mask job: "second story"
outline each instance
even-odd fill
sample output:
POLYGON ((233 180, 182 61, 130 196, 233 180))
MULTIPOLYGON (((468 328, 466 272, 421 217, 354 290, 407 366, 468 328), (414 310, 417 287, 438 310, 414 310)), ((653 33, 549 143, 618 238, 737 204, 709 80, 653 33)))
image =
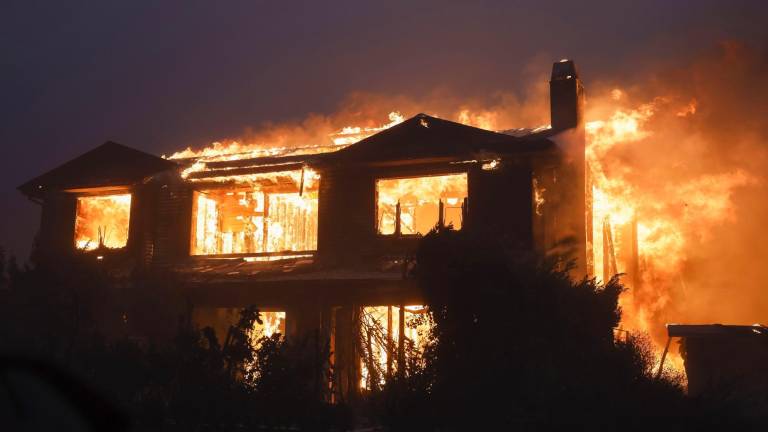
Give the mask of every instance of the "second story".
POLYGON ((340 149, 326 152, 289 152, 277 155, 199 156, 183 159, 165 159, 110 142, 24 184, 18 189, 42 206, 38 250, 44 256, 79 253, 120 258, 138 266, 205 268, 204 262, 224 263, 300 261, 324 268, 360 268, 375 263, 404 260, 413 255, 419 238, 437 225, 489 234, 520 250, 548 250, 565 238, 576 238, 578 256, 584 260, 587 243, 585 217, 588 206, 584 179, 583 90, 572 61, 554 65, 551 83, 552 127, 535 130, 489 131, 421 114, 340 149))

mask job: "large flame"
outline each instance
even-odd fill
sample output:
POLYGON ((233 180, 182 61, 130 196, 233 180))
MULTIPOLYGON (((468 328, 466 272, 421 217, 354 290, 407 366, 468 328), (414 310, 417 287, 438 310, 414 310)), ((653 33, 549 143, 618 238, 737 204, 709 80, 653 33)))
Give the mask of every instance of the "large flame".
POLYGON ((205 179, 214 183, 212 188, 196 190, 193 205, 193 232, 191 247, 193 255, 263 254, 315 251, 317 246, 318 196, 319 175, 310 169, 269 173, 219 177, 205 179))
MULTIPOLYGON (((624 274, 623 281, 628 288, 621 296, 622 328, 631 332, 648 333, 659 348, 665 342, 664 323, 680 320, 682 316, 672 311, 682 309, 683 296, 688 289, 684 276, 686 263, 692 251, 717 226, 735 219, 733 195, 738 188, 756 182, 755 178, 741 169, 653 179, 651 175, 639 173, 632 160, 622 160, 611 153, 642 152, 659 131, 653 128, 658 124, 656 116, 667 116, 666 122, 684 122, 686 117, 696 115, 696 102, 692 101, 679 106, 663 96, 633 108, 617 108, 605 119, 586 123, 587 143, 586 156, 593 202, 592 208, 594 272, 597 279, 605 281, 617 274, 624 274)), ((625 93, 619 89, 613 89, 611 99, 618 102, 625 93)), ((672 360, 679 369, 682 363, 680 357, 673 355, 672 360)), ((662 155, 655 155, 663 165, 669 165, 662 155)))
POLYGON ((447 175, 409 178, 384 179, 376 181, 377 199, 377 225, 379 234, 393 234, 398 230, 399 221, 399 233, 407 235, 416 234, 426 234, 439 222, 446 226, 451 225, 456 229, 461 229, 464 203, 467 196, 467 173, 447 175))
POLYGON ((371 135, 403 122, 405 118, 399 111, 393 111, 388 114, 389 121, 379 126, 368 127, 358 126, 346 126, 331 134, 314 142, 307 142, 300 145, 287 144, 294 141, 282 136, 272 141, 243 143, 239 140, 232 140, 221 142, 214 142, 209 146, 196 151, 189 148, 171 155, 168 159, 186 159, 193 158, 205 161, 215 161, 249 159, 261 157, 312 154, 335 151, 355 143, 371 135))
POLYGON ((77 204, 75 226, 75 244, 78 249, 87 250, 92 250, 102 247, 115 249, 125 247, 128 240, 128 234, 130 214, 131 194, 119 194, 115 195, 86 196, 77 198, 77 204))

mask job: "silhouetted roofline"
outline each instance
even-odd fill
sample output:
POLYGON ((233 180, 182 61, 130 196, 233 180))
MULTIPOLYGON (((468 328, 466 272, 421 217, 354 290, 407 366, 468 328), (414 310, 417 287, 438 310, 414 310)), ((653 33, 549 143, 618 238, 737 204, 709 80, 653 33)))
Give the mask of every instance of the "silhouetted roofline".
POLYGON ((18 187, 21 192, 32 198, 40 198, 49 190, 61 190, 79 188, 132 185, 156 173, 176 168, 177 164, 173 162, 108 140, 103 144, 65 163, 26 182, 18 187))
POLYGON ((517 137, 474 127, 422 114, 417 114, 404 122, 382 131, 336 152, 323 155, 322 160, 345 163, 356 162, 376 162, 453 157, 463 158, 482 153, 515 154, 550 151, 556 148, 555 142, 539 135, 517 137))

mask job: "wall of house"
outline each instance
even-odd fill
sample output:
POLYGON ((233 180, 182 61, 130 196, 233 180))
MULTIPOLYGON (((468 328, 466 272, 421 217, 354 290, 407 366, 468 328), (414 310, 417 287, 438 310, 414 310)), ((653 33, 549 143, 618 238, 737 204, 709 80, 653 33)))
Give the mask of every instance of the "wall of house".
POLYGON ((42 202, 41 221, 38 237, 37 251, 42 259, 53 258, 62 254, 72 254, 74 250, 74 232, 76 208, 76 197, 71 194, 55 191, 46 192, 42 202))
POLYGON ((152 262, 155 267, 166 267, 181 259, 189 257, 192 216, 192 202, 193 190, 190 184, 184 182, 176 172, 170 172, 153 178, 152 186, 154 193, 152 211, 154 222, 151 238, 152 249, 152 262))
POLYGON ((331 266, 358 263, 375 253, 374 243, 375 235, 375 185, 372 173, 364 168, 336 168, 320 170, 321 179, 318 201, 318 259, 323 263, 331 266))
MULTIPOLYGON (((45 260, 55 260, 61 256, 74 254, 77 249, 74 243, 77 206, 78 197, 92 195, 98 195, 102 192, 90 192, 86 190, 82 192, 49 191, 43 198, 42 203, 40 228, 38 235, 38 258, 45 260)), ((151 212, 153 205, 153 193, 151 188, 144 185, 139 185, 126 189, 120 189, 118 193, 131 193, 131 201, 128 239, 125 247, 113 252, 136 258, 143 262, 147 261, 141 258, 147 251, 148 238, 156 222, 151 212)), ((103 192, 109 194, 116 192, 103 192)))
POLYGON ((526 158, 509 158, 492 170, 483 170, 479 164, 419 164, 351 169, 327 169, 322 171, 319 201, 319 234, 318 247, 321 262, 332 265, 357 264, 384 256, 403 256, 415 253, 419 238, 377 234, 376 222, 376 180, 383 178, 409 177, 468 172, 468 220, 464 222, 464 228, 502 239, 512 247, 523 250, 530 250, 533 246, 533 199, 531 162, 526 158))
POLYGON ((587 224, 591 222, 591 200, 587 190, 585 166, 585 138, 583 126, 561 132, 552 138, 561 150, 559 160, 544 176, 548 204, 546 249, 547 253, 555 253, 574 261, 575 267, 571 273, 576 280, 593 273, 591 258, 591 227, 587 224))
POLYGON ((482 236, 499 239, 513 249, 528 251, 533 248, 533 206, 532 171, 529 159, 505 159, 494 170, 484 170, 475 164, 469 172, 469 206, 467 227, 482 236))

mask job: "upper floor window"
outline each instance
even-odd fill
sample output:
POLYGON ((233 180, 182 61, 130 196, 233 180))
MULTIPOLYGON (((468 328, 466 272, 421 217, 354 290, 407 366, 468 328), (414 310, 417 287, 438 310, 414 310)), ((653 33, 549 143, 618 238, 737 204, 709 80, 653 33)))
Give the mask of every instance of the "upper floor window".
POLYGON ((110 195, 83 196, 77 198, 75 228, 75 245, 78 249, 87 250, 92 250, 104 247, 113 249, 125 247, 128 240, 131 200, 131 194, 116 194, 110 195))
POLYGON ((456 229, 461 229, 467 195, 467 173, 419 177, 384 179, 377 180, 376 184, 377 198, 377 224, 378 232, 385 235, 396 234, 408 235, 425 234, 431 230, 436 224, 451 225, 456 229))
POLYGON ((196 191, 194 195, 191 248, 192 255, 253 254, 270 254, 284 252, 314 251, 317 247, 318 195, 318 176, 313 174, 311 180, 308 174, 303 181, 300 172, 296 180, 288 176, 261 176, 250 182, 196 191))

